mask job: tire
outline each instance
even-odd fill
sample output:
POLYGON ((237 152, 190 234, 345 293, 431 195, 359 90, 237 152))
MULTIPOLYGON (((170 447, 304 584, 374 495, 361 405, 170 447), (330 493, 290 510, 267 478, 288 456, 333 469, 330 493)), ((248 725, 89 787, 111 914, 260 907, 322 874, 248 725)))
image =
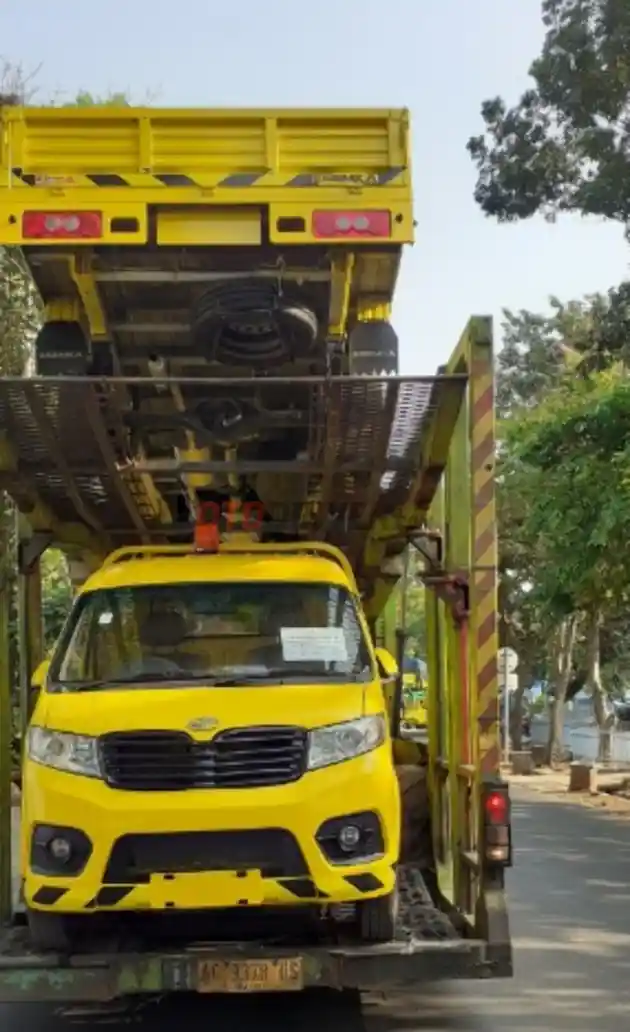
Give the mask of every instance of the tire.
POLYGON ((383 321, 360 322, 350 332, 348 344, 349 368, 350 375, 380 376, 397 375, 399 366, 398 341, 397 334, 389 322, 383 321))
POLYGON ((39 376, 87 376, 91 360, 91 350, 90 343, 79 323, 64 321, 47 322, 40 330, 35 341, 36 369, 39 376))
POLYGON ((401 794, 402 829, 401 840, 401 863, 414 863, 424 870, 433 869, 433 847, 431 827, 431 817, 427 781, 427 767, 404 765, 397 768, 401 794))
POLYGON ((91 358, 87 374, 96 377, 110 377, 116 375, 116 371, 113 348, 109 341, 92 342, 92 350, 91 358))
POLYGON ((69 953, 72 949, 75 937, 72 917, 68 915, 45 912, 27 909, 27 922, 29 933, 30 943, 35 950, 69 953))
POLYGON ((388 942, 395 938, 398 915, 398 892, 396 889, 388 895, 362 901, 357 904, 357 916, 358 934, 361 941, 365 943, 379 943, 388 942))
POLYGON ((208 361, 230 365, 269 368, 291 361, 308 357, 313 350, 319 330, 317 317, 312 310, 302 304, 299 297, 290 290, 280 292, 277 285, 252 279, 243 279, 212 287, 202 295, 193 314, 193 331, 195 344, 208 361))

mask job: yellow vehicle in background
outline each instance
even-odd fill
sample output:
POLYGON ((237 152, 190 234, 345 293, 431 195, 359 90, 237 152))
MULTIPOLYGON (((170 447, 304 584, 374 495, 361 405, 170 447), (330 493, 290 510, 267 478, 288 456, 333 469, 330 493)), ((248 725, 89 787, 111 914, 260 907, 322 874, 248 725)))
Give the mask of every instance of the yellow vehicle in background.
POLYGON ((36 948, 65 949, 105 911, 130 912, 221 908, 356 903, 357 932, 361 941, 387 941, 393 938, 396 909, 396 866, 400 842, 400 797, 377 663, 351 569, 341 552, 330 546, 306 543, 283 553, 282 546, 226 544, 217 555, 187 548, 117 550, 80 589, 70 619, 51 659, 30 726, 23 778, 22 876, 31 940, 36 948))
POLYGON ((406 656, 403 662, 403 709, 402 728, 425 729, 428 723, 426 675, 423 671, 424 665, 421 660, 416 657, 406 656))

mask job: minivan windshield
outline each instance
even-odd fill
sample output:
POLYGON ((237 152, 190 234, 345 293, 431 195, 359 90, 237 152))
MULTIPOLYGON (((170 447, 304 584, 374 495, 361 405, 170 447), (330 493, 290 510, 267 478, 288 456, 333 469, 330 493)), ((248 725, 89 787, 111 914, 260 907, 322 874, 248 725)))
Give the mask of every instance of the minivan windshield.
POLYGON ((353 596, 343 587, 327 584, 274 582, 194 583, 132 586, 88 592, 78 600, 52 661, 49 680, 52 690, 94 690, 152 683, 167 686, 195 682, 210 684, 296 683, 369 680, 373 666, 353 596))

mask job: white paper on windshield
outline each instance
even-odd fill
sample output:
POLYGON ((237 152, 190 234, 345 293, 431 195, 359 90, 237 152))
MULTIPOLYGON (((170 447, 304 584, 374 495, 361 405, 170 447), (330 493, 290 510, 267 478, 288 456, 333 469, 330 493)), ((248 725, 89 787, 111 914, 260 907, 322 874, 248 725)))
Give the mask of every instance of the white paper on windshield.
POLYGON ((280 631, 283 659, 288 662, 319 662, 344 663, 348 661, 348 653, 343 628, 337 627, 282 627, 280 631))

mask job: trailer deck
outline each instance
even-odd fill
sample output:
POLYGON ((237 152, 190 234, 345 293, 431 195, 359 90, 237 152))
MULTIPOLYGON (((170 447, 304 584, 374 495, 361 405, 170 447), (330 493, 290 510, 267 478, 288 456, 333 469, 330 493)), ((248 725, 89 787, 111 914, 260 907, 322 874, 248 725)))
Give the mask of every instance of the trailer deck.
POLYGON ((188 481, 211 491, 216 484, 226 490, 235 477, 265 506, 264 536, 328 540, 342 545, 360 570, 366 540, 375 521, 412 502, 415 512, 427 511, 445 465, 449 444, 466 389, 465 373, 432 377, 392 377, 382 380, 360 377, 330 377, 227 379, 194 378, 163 381, 148 378, 86 379, 54 378, 5 378, 0 381, 0 482, 35 528, 49 532, 57 545, 81 548, 99 557, 121 544, 174 542, 191 539, 191 516, 186 507, 188 481), (231 443, 213 421, 223 417, 237 388, 241 407, 231 443), (281 458, 281 440, 292 446, 281 458))
POLYGON ((354 942, 341 923, 316 935, 296 935, 288 924, 285 942, 278 936, 283 922, 275 912, 275 941, 238 938, 243 911, 221 916, 224 928, 228 923, 235 941, 201 939, 193 941, 160 940, 152 924, 145 940, 141 931, 131 932, 113 948, 111 942, 91 938, 78 956, 40 955, 29 949, 26 928, 14 927, 0 939, 0 1001, 106 1001, 134 994, 158 994, 175 991, 208 993, 225 992, 290 991, 318 987, 374 990, 417 986, 418 982, 455 978, 479 978, 508 973, 488 958, 485 943, 459 935, 445 915, 434 906, 417 869, 405 864, 400 871, 401 905, 397 938, 387 944, 366 946, 354 942))

